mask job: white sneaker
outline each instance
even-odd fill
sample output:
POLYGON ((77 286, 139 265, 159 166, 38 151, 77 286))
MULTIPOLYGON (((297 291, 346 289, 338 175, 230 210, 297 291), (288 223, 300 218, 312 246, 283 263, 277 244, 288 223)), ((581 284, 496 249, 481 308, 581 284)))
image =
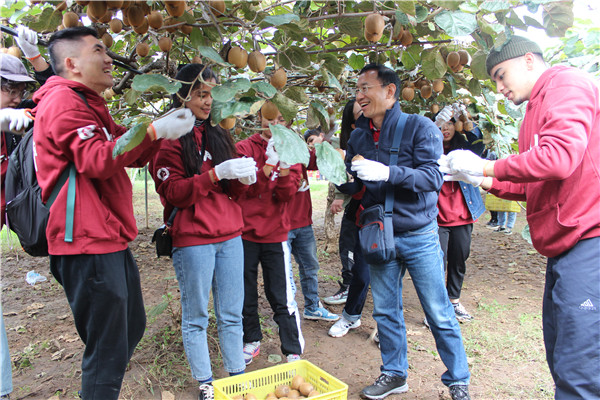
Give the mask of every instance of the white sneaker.
POLYGON ((329 330, 328 334, 333 337, 341 337, 347 334, 349 330, 357 328, 361 326, 361 320, 359 319, 353 322, 347 320, 342 316, 329 330))

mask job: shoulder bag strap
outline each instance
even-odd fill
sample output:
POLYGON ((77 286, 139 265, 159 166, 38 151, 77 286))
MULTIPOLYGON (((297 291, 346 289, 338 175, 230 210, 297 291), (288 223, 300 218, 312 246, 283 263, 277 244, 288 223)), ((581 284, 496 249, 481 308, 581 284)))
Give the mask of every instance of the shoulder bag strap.
MULTIPOLYGON (((397 122, 396 128, 390 150, 389 166, 396 165, 398 157, 399 150, 401 143, 405 140, 404 136, 404 130, 407 118, 407 113, 401 113, 399 118, 397 122)), ((384 210, 386 217, 391 217, 393 208, 394 196, 394 190, 392 185, 387 185, 386 191, 385 206, 384 210)))

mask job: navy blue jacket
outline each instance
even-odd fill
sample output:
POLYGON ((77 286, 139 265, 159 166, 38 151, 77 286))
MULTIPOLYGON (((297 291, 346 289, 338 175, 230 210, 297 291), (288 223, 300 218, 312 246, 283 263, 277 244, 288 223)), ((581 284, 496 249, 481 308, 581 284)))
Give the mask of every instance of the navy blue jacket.
POLYGON ((388 182, 377 182, 361 181, 350 168, 352 158, 359 153, 366 159, 374 160, 389 165, 389 151, 398 119, 401 114, 399 103, 395 103, 393 107, 386 111, 380 134, 378 150, 375 146, 369 120, 362 116, 356 122, 357 128, 352 132, 349 140, 345 159, 348 172, 355 176, 355 181, 339 186, 339 190, 348 194, 358 193, 365 186, 366 190, 360 203, 366 208, 376 204, 384 205, 386 188, 391 185, 394 190, 393 224, 395 233, 404 232, 421 228, 437 218, 438 211, 437 206, 438 194, 443 182, 442 174, 439 170, 437 162, 443 151, 441 131, 429 118, 414 114, 408 115, 405 130, 405 138, 401 144, 397 164, 390 167, 390 174, 388 182))

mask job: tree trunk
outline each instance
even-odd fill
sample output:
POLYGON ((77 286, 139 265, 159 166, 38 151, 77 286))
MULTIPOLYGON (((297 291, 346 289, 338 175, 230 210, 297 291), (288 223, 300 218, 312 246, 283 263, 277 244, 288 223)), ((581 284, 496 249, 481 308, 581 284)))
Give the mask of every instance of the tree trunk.
POLYGON ((335 196, 335 188, 334 184, 330 183, 329 184, 327 200, 327 206, 325 212, 324 222, 325 234, 326 239, 324 251, 327 252, 334 252, 338 250, 337 241, 338 233, 335 224, 334 215, 331 211, 331 205, 334 200, 335 196))

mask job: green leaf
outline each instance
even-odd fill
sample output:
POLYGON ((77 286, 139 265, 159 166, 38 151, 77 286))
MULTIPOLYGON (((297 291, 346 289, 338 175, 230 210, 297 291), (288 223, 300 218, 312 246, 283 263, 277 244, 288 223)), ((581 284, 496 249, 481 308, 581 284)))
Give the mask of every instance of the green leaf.
POLYGON ((0 7, 0 17, 4 18, 8 18, 12 17, 14 13, 23 9, 28 5, 25 1, 19 1, 7 7, 9 3, 6 3, 4 7, 0 7))
POLYGON ((191 45, 193 48, 197 48, 201 46, 206 44, 205 42, 205 38, 202 31, 198 28, 194 28, 191 33, 190 36, 190 41, 191 45))
POLYGON ((269 125, 274 141, 274 146, 281 159, 279 160, 291 165, 300 163, 306 166, 308 165, 310 159, 310 155, 306 144, 302 138, 295 132, 281 124, 274 125, 269 125))
POLYGON ((527 30, 527 26, 519 17, 515 12, 514 10, 511 10, 507 19, 506 22, 512 26, 518 28, 518 29, 527 30))
POLYGON ((305 104, 309 102, 310 100, 304 88, 296 86, 291 86, 293 87, 289 87, 285 90, 284 95, 289 98, 295 102, 299 104, 305 104))
POLYGON ((336 20, 339 31, 351 37, 358 37, 362 36, 363 32, 363 25, 362 21, 360 17, 353 17, 351 18, 339 18, 336 20))
POLYGON ((443 11, 435 16, 434 19, 437 25, 449 35, 453 37, 469 35, 477 29, 477 24, 476 15, 465 13, 461 11, 443 11))
MULTIPOLYGON (((297 46, 292 46, 287 49, 281 53, 281 57, 278 57, 278 59, 283 58, 287 58, 291 66, 294 66, 302 68, 306 68, 311 65, 311 61, 309 55, 305 51, 305 50, 297 46)), ((287 69, 293 69, 292 67, 287 69)))
POLYGON ((410 0, 403 0, 405 1, 401 1, 395 2, 396 8, 406 14, 415 16, 414 15, 416 14, 415 5, 414 1, 410 0))
POLYGON ((214 100, 211 106, 211 122, 213 126, 219 123, 223 119, 230 117, 245 117, 251 114, 254 104, 258 101, 265 101, 255 97, 247 97, 245 98, 241 98, 234 101, 222 102, 214 100))
POLYGON ((168 78, 162 75, 158 74, 144 74, 142 75, 136 75, 133 79, 132 88, 140 92, 166 92, 169 94, 173 94, 177 92, 181 87, 181 82, 173 82, 168 78))
POLYGON ((328 53, 323 53, 318 55, 318 60, 324 60, 323 64, 327 70, 334 74, 336 78, 340 76, 344 69, 344 64, 340 62, 338 58, 334 54, 328 53))
POLYGON ((416 16, 415 14, 416 22, 419 23, 425 20, 429 14, 429 13, 428 9, 420 5, 416 5, 415 9, 416 11, 416 16))
POLYGON ((420 62, 421 58, 422 48, 418 45, 412 45, 402 52, 401 61, 403 65, 406 70, 413 70, 420 62))
POLYGON ((62 22, 62 14, 60 11, 56 11, 53 7, 48 7, 43 9, 42 13, 37 17, 37 21, 32 22, 27 26, 31 29, 37 32, 54 32, 57 28, 62 22))
POLYGON ((354 53, 350 55, 348 62, 350 67, 354 70, 360 70, 366 65, 364 56, 354 53))
POLYGON ((279 92, 278 91, 274 97, 271 100, 278 108, 281 113, 283 117, 286 121, 292 121, 296 117, 298 110, 297 105, 289 98, 285 96, 279 92))
POLYGON ((264 22, 272 26, 277 26, 288 23, 297 21, 301 20, 299 16, 295 14, 284 14, 280 15, 269 15, 264 18, 263 21, 264 22))
POLYGON ((147 133, 147 129, 150 123, 139 123, 131 128, 116 140, 112 155, 114 159, 120 155, 131 150, 140 144, 144 139, 147 133))
POLYGON ((337 79, 330 71, 326 70, 327 85, 339 91, 340 92, 342 92, 342 88, 338 80, 337 79))
POLYGON ((222 102, 227 102, 231 100, 239 93, 244 92, 251 88, 251 83, 248 79, 244 78, 239 78, 239 79, 227 81, 220 85, 214 87, 211 92, 212 99, 222 102))
POLYGON ((447 65, 444 59, 437 48, 427 49, 422 51, 421 56, 422 72, 427 78, 431 80, 436 79, 443 77, 447 70, 447 65))
MULTIPOLYGON (((401 24, 402 25, 409 25, 409 20, 407 14, 399 10, 396 10, 395 15, 397 22, 401 24)), ((401 4, 405 2, 400 2, 397 4, 401 4)))
POLYGON ((470 92, 473 96, 480 96, 481 94, 481 86, 479 80, 475 78, 472 78, 468 83, 468 88, 470 92))
POLYGON ((532 27, 538 28, 539 29, 543 29, 544 27, 540 22, 533 18, 528 16, 523 16, 523 19, 526 24, 532 27))
POLYGON ((460 5, 459 9, 464 12, 469 13, 477 13, 479 10, 479 8, 477 4, 472 2, 464 2, 460 5))
POLYGON ((543 10, 543 26, 548 36, 553 37, 560 37, 564 36, 568 28, 572 26, 574 21, 573 8, 572 2, 554 2, 546 5, 543 10))
POLYGON ((487 12, 495 12, 509 10, 510 8, 510 4, 508 1, 494 0, 488 0, 486 1, 485 1, 479 6, 480 10, 487 12))
POLYGON ((124 98, 126 103, 131 106, 135 104, 136 104, 137 100, 140 98, 141 92, 137 91, 133 89, 129 89, 124 93, 123 98, 124 98))
POLYGON ((487 71, 486 63, 487 53, 479 49, 472 57, 470 68, 472 74, 476 79, 484 80, 489 78, 487 71))
POLYGON ((252 88, 263 97, 270 99, 271 98, 276 95, 277 91, 278 90, 269 83, 263 81, 259 81, 257 82, 252 83, 252 88))
POLYGON ((310 129, 314 129, 320 126, 322 130, 327 131, 329 127, 329 116, 324 106, 320 102, 316 101, 311 101, 307 114, 307 127, 310 129))
MULTIPOLYGON (((521 235, 523 239, 527 241, 530 245, 532 245, 532 241, 530 233, 529 225, 527 223, 521 232, 521 235)), ((530 253, 528 254, 536 254, 538 253, 534 251, 530 253)))
POLYGON ((340 185, 347 182, 347 176, 346 167, 340 153, 334 149, 332 145, 326 141, 322 141, 324 142, 315 144, 315 148, 317 160, 317 165, 320 173, 324 175, 326 179, 336 185, 340 185))
POLYGON ((228 63, 223 60, 216 50, 211 47, 205 46, 198 46, 198 52, 204 57, 222 66, 226 66, 227 67, 232 65, 228 63))

